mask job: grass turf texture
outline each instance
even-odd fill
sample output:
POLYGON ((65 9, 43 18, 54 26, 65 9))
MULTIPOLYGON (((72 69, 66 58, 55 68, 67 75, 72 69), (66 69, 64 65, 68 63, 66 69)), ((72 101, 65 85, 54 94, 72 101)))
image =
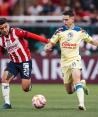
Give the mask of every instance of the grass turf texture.
POLYGON ((42 84, 44 85, 33 85, 32 90, 28 93, 24 93, 22 90, 20 85, 11 85, 11 100, 13 109, 9 110, 6 110, 2 109, 3 100, 2 97, 1 90, 0 93, 0 117, 90 117, 98 117, 98 86, 96 85, 88 85, 88 86, 90 90, 90 94, 87 96, 85 96, 86 100, 86 103, 87 111, 81 111, 77 109, 78 104, 76 94, 68 95, 64 89, 63 85, 48 85, 42 84), (37 94, 42 94, 46 97, 47 101, 47 105, 42 109, 36 109, 32 107, 32 105, 31 101, 33 96, 37 94))

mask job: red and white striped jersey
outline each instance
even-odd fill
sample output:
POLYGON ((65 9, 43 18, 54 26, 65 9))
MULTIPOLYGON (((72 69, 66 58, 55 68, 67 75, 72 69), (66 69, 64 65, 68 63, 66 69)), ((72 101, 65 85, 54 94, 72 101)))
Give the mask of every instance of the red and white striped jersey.
POLYGON ((29 50, 27 41, 23 38, 27 38, 26 34, 27 36, 27 31, 21 30, 23 29, 14 28, 10 28, 9 35, 7 37, 2 35, 0 35, 0 46, 6 49, 9 54, 11 61, 16 62, 14 63, 19 63, 27 61, 29 61, 31 58, 30 50, 29 50))

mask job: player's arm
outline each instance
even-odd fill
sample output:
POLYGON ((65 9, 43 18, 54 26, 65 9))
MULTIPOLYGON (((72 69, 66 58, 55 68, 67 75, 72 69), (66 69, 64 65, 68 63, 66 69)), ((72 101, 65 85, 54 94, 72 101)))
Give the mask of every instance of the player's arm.
POLYGON ((98 40, 94 40, 88 33, 84 32, 83 31, 83 36, 82 34, 84 41, 85 41, 93 45, 98 46, 98 40))
POLYGON ((98 46, 98 40, 96 40, 92 39, 89 43, 93 45, 98 46))
POLYGON ((48 43, 49 40, 43 37, 33 33, 27 32, 26 37, 27 38, 35 39, 36 40, 46 43, 48 43))
POLYGON ((93 39, 92 38, 90 35, 83 30, 81 34, 82 34, 81 37, 83 40, 87 42, 96 46, 98 46, 98 41, 93 39))
POLYGON ((53 47, 53 45, 54 47, 57 42, 58 42, 59 38, 59 34, 54 34, 52 38, 50 39, 49 43, 45 45, 44 50, 47 52, 51 51, 53 47))
POLYGON ((23 30, 19 29, 18 30, 17 28, 16 33, 21 39, 21 37, 24 38, 29 38, 33 39, 46 43, 48 43, 48 39, 45 38, 36 34, 23 30))

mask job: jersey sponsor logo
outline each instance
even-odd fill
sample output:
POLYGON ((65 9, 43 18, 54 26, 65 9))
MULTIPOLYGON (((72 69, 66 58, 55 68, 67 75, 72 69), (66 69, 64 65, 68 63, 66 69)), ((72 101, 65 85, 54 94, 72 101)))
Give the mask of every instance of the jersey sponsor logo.
POLYGON ((18 43, 17 41, 16 41, 12 43, 9 41, 7 41, 7 47, 4 47, 7 49, 8 53, 11 53, 17 51, 18 48, 19 50, 18 43))
POLYGON ((6 49, 7 49, 9 54, 10 53, 17 51, 19 49, 18 44, 19 43, 12 43, 14 44, 10 44, 6 49))
POLYGON ((64 48, 74 49, 79 45, 75 43, 71 43, 63 42, 62 45, 64 48))

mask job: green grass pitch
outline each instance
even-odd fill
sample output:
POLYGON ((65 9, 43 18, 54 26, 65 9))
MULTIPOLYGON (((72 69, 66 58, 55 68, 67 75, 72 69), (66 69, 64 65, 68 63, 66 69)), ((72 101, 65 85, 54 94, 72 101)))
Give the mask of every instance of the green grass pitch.
MULTIPOLYGON (((13 109, 9 110, 6 110, 2 109, 3 100, 2 97, 1 91, 0 92, 0 117, 98 117, 98 86, 96 85, 88 85, 88 86, 90 90, 90 94, 87 96, 85 96, 87 111, 79 111, 77 108, 77 103, 78 105, 76 94, 68 95, 64 89, 63 85, 59 84, 53 85, 41 84, 43 85, 33 85, 32 89, 33 90, 28 93, 23 92, 20 85, 11 85, 11 101, 13 109), (47 105, 42 109, 34 109, 31 104, 32 95, 33 96, 37 94, 42 94, 46 97, 47 101, 47 105)), ((1 87, 0 86, 0 91, 1 89, 1 87)))

